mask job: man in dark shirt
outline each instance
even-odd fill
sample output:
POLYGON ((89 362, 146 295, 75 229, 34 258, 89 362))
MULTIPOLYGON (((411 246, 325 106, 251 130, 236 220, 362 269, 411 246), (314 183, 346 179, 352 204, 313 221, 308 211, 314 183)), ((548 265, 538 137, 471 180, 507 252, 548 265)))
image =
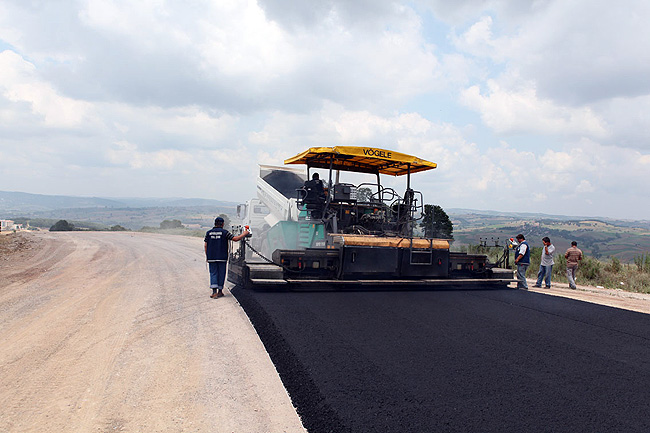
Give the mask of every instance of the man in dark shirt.
POLYGON ((223 286, 225 281, 226 271, 229 249, 229 241, 239 241, 248 235, 249 231, 245 230, 242 234, 235 236, 223 228, 224 222, 224 218, 218 217, 215 220, 215 227, 206 232, 204 240, 204 249, 209 268, 210 278, 210 287, 213 292, 210 297, 214 299, 224 296, 223 291, 223 286))
POLYGON ((311 217, 314 219, 318 219, 322 217, 322 213, 326 200, 326 196, 324 186, 322 180, 320 180, 318 173, 313 173, 312 179, 305 182, 304 189, 306 194, 303 200, 310 212, 311 217))
POLYGON ((305 188, 309 191, 313 190, 316 197, 321 198, 325 198, 324 187, 322 180, 320 180, 318 173, 313 173, 311 180, 305 182, 305 188))

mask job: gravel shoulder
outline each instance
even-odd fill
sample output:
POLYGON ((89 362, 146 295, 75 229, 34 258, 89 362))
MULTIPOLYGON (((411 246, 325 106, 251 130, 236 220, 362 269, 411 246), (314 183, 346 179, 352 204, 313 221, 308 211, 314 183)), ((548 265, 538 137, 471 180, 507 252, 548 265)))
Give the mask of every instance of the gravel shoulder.
POLYGON ((564 297, 607 306, 650 314, 650 294, 629 292, 622 290, 616 290, 603 288, 599 288, 591 286, 577 285, 577 290, 569 289, 568 284, 554 283, 550 289, 540 288, 533 287, 535 280, 528 279, 529 290, 553 296, 564 297))
POLYGON ((0 432, 76 431, 81 432, 305 432, 276 371, 248 318, 230 293, 218 300, 210 300, 201 238, 131 233, 78 232, 66 233, 42 232, 2 236, 0 252, 0 432))

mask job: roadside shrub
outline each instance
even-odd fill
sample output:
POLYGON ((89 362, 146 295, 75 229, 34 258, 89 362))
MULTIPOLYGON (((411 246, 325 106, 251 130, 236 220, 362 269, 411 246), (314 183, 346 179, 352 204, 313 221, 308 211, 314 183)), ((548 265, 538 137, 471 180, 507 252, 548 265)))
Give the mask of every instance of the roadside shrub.
MULTIPOLYGON (((612 289, 620 289, 633 292, 650 293, 650 253, 634 257, 634 263, 627 264, 621 263, 620 259, 612 257, 609 262, 601 261, 593 257, 584 257, 578 268, 577 278, 578 284, 596 286, 601 286, 612 289)), ((565 288, 567 283, 566 270, 566 259, 563 253, 556 250, 552 275, 552 282, 563 284, 565 288)), ((527 271, 527 278, 536 278, 539 267, 542 251, 542 247, 531 247, 531 263, 527 271)), ((472 254, 487 254, 491 256, 493 252, 502 253, 498 249, 481 247, 474 245, 466 246, 459 246, 460 251, 472 254)), ((514 270, 514 253, 510 251, 510 265, 514 270)), ((497 260, 490 258, 492 262, 497 260)))
POLYGON ((634 257, 634 262, 637 267, 638 272, 650 272, 650 254, 644 254, 646 255, 642 255, 634 257))
POLYGON ((601 277, 602 271, 601 262, 596 259, 589 257, 585 257, 581 262, 578 269, 579 275, 585 278, 589 281, 598 281, 601 277))
POLYGON ((563 254, 557 254, 557 249, 554 258, 554 265, 552 273, 552 281, 566 281, 566 259, 563 254))
POLYGON ((173 220, 165 220, 160 223, 160 229, 169 229, 182 228, 183 226, 180 220, 175 219, 173 220))
POLYGON ((50 227, 49 231, 74 231, 75 227, 72 223, 68 223, 68 221, 64 220, 60 220, 50 227))
POLYGON ((619 259, 615 257, 612 257, 610 263, 604 265, 604 270, 611 273, 616 274, 620 273, 622 270, 622 265, 619 259))
POLYGON ((627 279, 627 287, 624 287, 625 290, 644 293, 650 293, 650 273, 644 272, 632 271, 627 279))

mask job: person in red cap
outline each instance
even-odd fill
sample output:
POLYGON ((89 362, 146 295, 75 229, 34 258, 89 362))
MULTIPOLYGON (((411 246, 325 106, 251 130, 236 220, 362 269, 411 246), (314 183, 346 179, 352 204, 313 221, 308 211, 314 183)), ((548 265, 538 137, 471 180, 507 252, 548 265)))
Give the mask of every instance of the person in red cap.
POLYGON ((239 235, 235 236, 223 228, 224 220, 221 216, 215 219, 215 225, 211 230, 207 231, 204 240, 204 250, 209 268, 210 278, 210 287, 213 293, 210 297, 214 299, 224 296, 223 292, 223 288, 225 280, 228 256, 229 241, 239 241, 248 235, 250 231, 246 230, 239 235))

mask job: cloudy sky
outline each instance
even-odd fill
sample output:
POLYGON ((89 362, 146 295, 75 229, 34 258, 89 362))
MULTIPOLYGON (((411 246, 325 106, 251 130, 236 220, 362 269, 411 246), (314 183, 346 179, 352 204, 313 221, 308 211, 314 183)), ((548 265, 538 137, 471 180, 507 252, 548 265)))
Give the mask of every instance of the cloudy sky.
POLYGON ((313 146, 353 145, 378 147, 412 154, 438 163, 438 169, 413 176, 413 187, 422 191, 426 202, 451 207, 573 215, 650 219, 650 2, 643 0, 455 0, 415 0, 410 2, 381 0, 60 0, 0 0, 0 190, 48 194, 114 197, 192 197, 242 201, 254 194, 257 163, 281 164, 283 160, 313 146))

